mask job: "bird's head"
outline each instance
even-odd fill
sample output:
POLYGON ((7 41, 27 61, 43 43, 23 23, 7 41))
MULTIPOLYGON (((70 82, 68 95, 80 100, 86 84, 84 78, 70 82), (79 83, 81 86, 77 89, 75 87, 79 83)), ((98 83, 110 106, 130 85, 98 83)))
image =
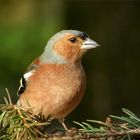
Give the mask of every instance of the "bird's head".
POLYGON ((81 61, 81 59, 85 52, 89 49, 95 48, 99 46, 95 41, 91 40, 87 34, 83 32, 75 30, 62 30, 51 37, 47 44, 43 53, 40 58, 40 61, 43 63, 60 64, 69 63, 73 63, 81 61))

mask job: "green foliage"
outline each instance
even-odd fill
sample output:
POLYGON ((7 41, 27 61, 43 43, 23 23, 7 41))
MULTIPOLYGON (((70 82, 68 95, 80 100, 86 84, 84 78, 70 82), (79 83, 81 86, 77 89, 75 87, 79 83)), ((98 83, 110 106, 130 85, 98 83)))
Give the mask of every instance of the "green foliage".
POLYGON ((109 138, 109 137, 117 139, 122 139, 122 140, 126 139, 130 140, 137 135, 140 135, 140 118, 137 117, 134 113, 127 109, 123 108, 122 109, 122 110, 125 114, 125 116, 117 116, 111 115, 107 118, 106 122, 99 121, 95 120, 87 120, 87 122, 81 122, 83 123, 75 122, 75 121, 73 122, 81 127, 79 130, 80 132, 85 133, 90 133, 90 136, 96 138, 109 138), (91 123, 95 123, 101 126, 98 127, 95 127, 90 124, 91 123), (120 123, 116 123, 112 122, 112 119, 116 119, 118 121, 116 122, 121 121, 120 123))
POLYGON ((43 126, 49 126, 51 122, 52 118, 51 120, 49 116, 46 121, 42 115, 37 115, 33 114, 32 109, 31 107, 25 108, 24 107, 12 104, 12 102, 8 91, 6 88, 8 98, 4 98, 6 104, 0 104, 0 140, 17 140, 21 139, 26 140, 32 140, 42 138, 47 138, 51 137, 60 139, 64 137, 68 137, 72 139, 76 139, 76 137, 83 139, 87 138, 92 138, 100 140, 121 140, 131 140, 135 138, 140 135, 140 118, 135 115, 134 113, 127 109, 123 108, 122 111, 126 114, 123 116, 115 116, 111 115, 107 118, 105 122, 94 120, 88 120, 85 122, 80 123, 78 122, 73 122, 81 127, 79 128, 81 129, 71 129, 67 132, 62 134, 58 133, 57 132, 57 137, 55 132, 50 135, 46 132, 41 130, 43 130, 43 126), (95 126, 94 126, 90 123, 94 123, 99 125, 99 127, 95 126), (113 123, 112 119, 118 120, 117 121, 117 123, 113 123), (69 132, 71 134, 66 134, 69 132))
POLYGON ((120 116, 122 117, 110 115, 110 117, 123 121, 127 123, 127 128, 132 129, 136 128, 140 128, 140 118, 137 117, 134 113, 127 109, 123 108, 122 107, 122 111, 126 114, 128 115, 126 116, 120 116))
POLYGON ((12 104, 11 99, 8 93, 8 99, 5 98, 5 100, 6 104, 0 104, 0 139, 5 140, 16 140, 21 139, 26 140, 30 139, 29 140, 35 139, 42 136, 44 137, 44 133, 43 135, 41 131, 41 126, 48 125, 50 124, 50 120, 49 119, 45 122, 41 122, 41 119, 37 116, 35 116, 31 110, 31 108, 25 108, 15 105, 12 104))

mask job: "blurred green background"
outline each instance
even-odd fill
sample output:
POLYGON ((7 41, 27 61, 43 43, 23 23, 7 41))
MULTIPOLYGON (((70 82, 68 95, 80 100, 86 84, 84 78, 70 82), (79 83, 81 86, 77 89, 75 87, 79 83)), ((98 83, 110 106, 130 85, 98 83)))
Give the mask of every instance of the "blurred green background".
POLYGON ((13 101, 17 100, 16 92, 18 88, 20 78, 33 59, 41 54, 48 39, 55 33, 64 29, 75 29, 84 31, 88 33, 90 37, 99 43, 101 47, 97 49, 91 50, 86 54, 83 60, 83 65, 87 74, 87 78, 88 80, 86 93, 80 105, 69 116, 68 121, 77 120, 79 121, 87 119, 105 119, 110 114, 118 115, 121 114, 121 108, 125 107, 133 111, 139 115, 140 113, 139 107, 140 103, 139 99, 140 95, 140 40, 140 1, 112 0, 108 1, 104 0, 33 0, 0 0, 0 94, 1 102, 3 102, 3 97, 5 94, 5 89, 7 86, 12 96, 13 101))

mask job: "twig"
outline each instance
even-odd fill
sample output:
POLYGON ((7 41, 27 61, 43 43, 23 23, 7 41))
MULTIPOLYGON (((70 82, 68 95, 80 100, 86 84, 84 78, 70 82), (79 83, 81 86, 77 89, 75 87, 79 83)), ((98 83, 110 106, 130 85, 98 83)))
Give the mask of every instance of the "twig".
POLYGON ((125 135, 129 135, 133 136, 140 135, 140 128, 135 128, 137 129, 125 130, 120 132, 116 131, 118 132, 107 132, 109 133, 105 132, 107 133, 102 133, 90 134, 88 133, 90 138, 101 138, 106 137, 104 138, 111 137, 116 137, 120 136, 123 137, 125 135))
POLYGON ((10 94, 7 88, 5 88, 6 92, 8 97, 9 105, 12 105, 12 102, 10 94))

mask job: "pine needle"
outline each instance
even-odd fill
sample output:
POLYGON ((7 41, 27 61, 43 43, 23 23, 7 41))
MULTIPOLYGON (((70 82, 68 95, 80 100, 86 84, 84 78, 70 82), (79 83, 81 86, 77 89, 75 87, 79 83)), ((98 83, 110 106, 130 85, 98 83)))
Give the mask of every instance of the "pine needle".
POLYGON ((87 122, 84 122, 80 123, 75 121, 73 122, 81 127, 79 130, 82 133, 88 133, 90 138, 98 138, 96 139, 103 138, 107 138, 123 140, 128 139, 128 140, 132 140, 132 136, 133 137, 136 135, 140 135, 140 118, 137 117, 134 113, 127 109, 123 108, 122 109, 122 110, 125 114, 125 116, 118 116, 110 115, 111 119, 108 117, 110 121, 109 123, 106 119, 106 122, 104 122, 96 120, 87 120, 87 122), (117 120, 121 120, 123 122, 120 124, 112 122, 111 117, 112 118, 117 120), (95 123, 100 125, 100 127, 95 127, 88 123, 95 123))
POLYGON ((21 139, 32 140, 39 138, 39 136, 45 137, 45 136, 40 130, 40 129, 42 126, 46 126, 50 125, 51 121, 51 119, 49 118, 46 119, 46 121, 42 122, 42 120, 31 111, 31 108, 25 108, 17 105, 13 105, 10 95, 9 91, 6 88, 7 98, 5 96, 4 99, 6 104, 0 104, 0 139, 5 140, 17 140, 21 139), (39 118, 35 120, 34 118, 39 118))

